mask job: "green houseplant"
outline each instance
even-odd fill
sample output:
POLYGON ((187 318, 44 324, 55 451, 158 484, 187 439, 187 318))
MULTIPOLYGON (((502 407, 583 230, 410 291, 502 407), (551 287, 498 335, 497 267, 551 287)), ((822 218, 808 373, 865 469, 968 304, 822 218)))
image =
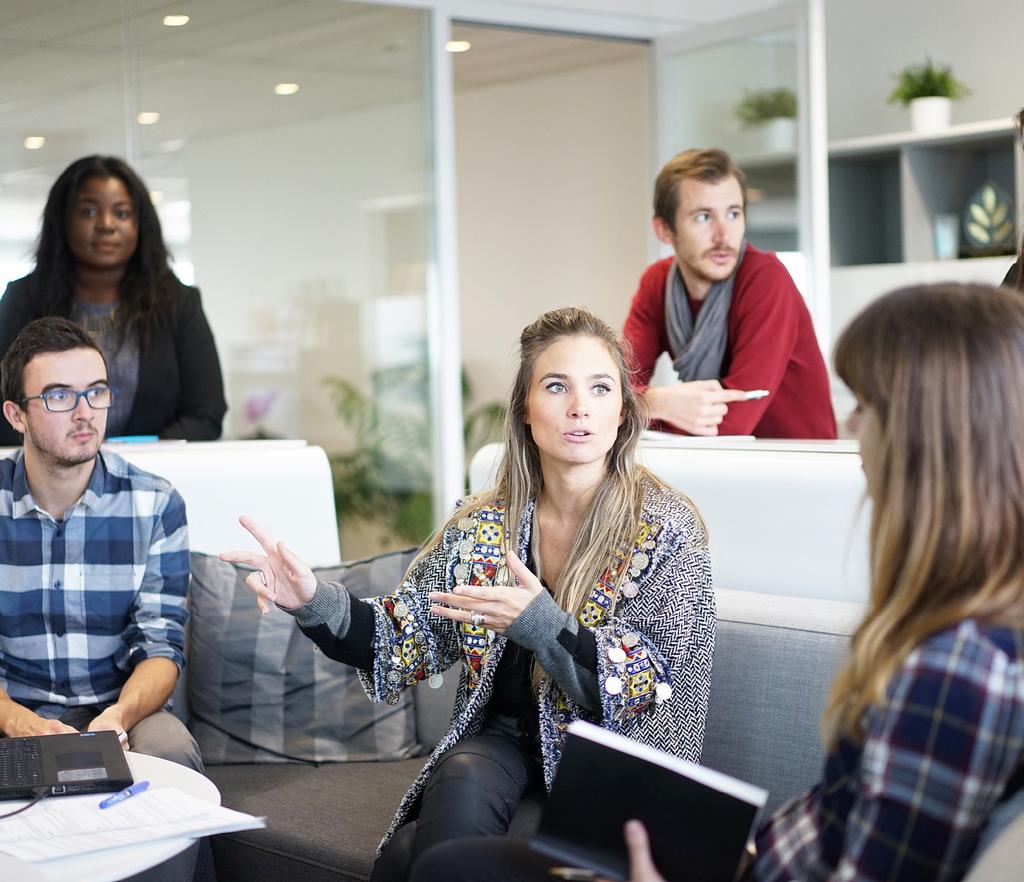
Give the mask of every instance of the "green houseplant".
MULTIPOLYGON (((385 547, 422 543, 431 533, 433 522, 431 498, 431 442, 429 416, 423 404, 428 398, 426 366, 414 365, 377 372, 371 382, 379 394, 367 394, 346 378, 324 378, 337 414, 352 436, 347 450, 329 454, 338 517, 361 521, 377 534, 385 547)), ((463 426, 467 461, 479 447, 497 438, 506 412, 503 405, 491 401, 465 412, 463 426)), ((469 400, 472 391, 464 373, 462 379, 463 400, 469 400)))
POLYGON ((764 90, 745 90, 745 96, 736 108, 736 113, 742 124, 748 128, 759 127, 775 119, 795 119, 797 112, 796 94, 789 87, 764 90))
POLYGON ((797 98, 792 89, 783 87, 775 89, 755 90, 746 90, 744 98, 736 107, 736 115, 746 129, 761 129, 761 147, 769 153, 789 153, 795 151, 796 141, 797 98))
POLYGON ((888 102, 910 107, 912 129, 920 132, 937 131, 948 127, 951 115, 951 102, 971 94, 969 88, 954 76, 951 67, 934 64, 929 56, 923 64, 910 65, 895 75, 896 85, 888 97, 888 102))

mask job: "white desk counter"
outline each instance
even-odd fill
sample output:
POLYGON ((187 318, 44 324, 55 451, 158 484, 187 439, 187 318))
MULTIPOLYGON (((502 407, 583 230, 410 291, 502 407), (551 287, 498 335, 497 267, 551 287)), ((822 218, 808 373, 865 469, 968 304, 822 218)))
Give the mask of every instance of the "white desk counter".
MULTIPOLYGON (((238 523, 239 515, 247 514, 284 541, 312 566, 334 566, 341 562, 330 465, 323 449, 300 440, 276 441, 244 441, 124 443, 104 446, 138 467, 168 479, 186 502, 190 550, 212 554, 231 549, 258 549, 258 545, 238 523)), ((0 449, 0 457, 12 454, 14 448, 0 449)))
MULTIPOLYGON (((796 442, 741 439, 705 439, 675 436, 642 440, 638 459, 660 478, 688 495, 697 505, 709 527, 715 587, 865 603, 869 581, 867 534, 870 510, 856 441, 796 442)), ((476 491, 491 481, 501 448, 495 444, 479 450, 470 467, 470 486, 476 491)))
MULTIPOLYGON (((115 882, 156 866, 182 852, 196 840, 180 837, 145 844, 129 846, 34 864, 24 864, 0 854, 0 869, 5 871, 1 878, 13 882, 115 882)), ((153 787, 173 787, 195 797, 217 805, 221 804, 220 793, 212 781, 195 771, 159 758, 129 752, 127 758, 135 781, 149 780, 153 787)), ((63 800, 97 800, 97 795, 59 797, 63 800)), ((2 803, 5 809, 19 806, 16 800, 2 803)))

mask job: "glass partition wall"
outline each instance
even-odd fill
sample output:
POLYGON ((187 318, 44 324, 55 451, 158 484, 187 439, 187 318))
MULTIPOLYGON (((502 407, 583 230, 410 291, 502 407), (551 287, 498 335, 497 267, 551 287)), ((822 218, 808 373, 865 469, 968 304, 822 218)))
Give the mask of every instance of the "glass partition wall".
POLYGON ((430 12, 329 0, 220 0, 215 4, 182 4, 190 20, 167 18, 168 4, 152 0, 95 0, 89 3, 22 2, 0 10, 0 145, 0 284, 29 271, 43 203, 54 178, 74 159, 94 152, 124 156, 149 185, 181 280, 199 286, 221 357, 230 409, 225 424, 225 438, 306 438, 332 455, 345 557, 422 540, 431 529, 435 457, 428 334, 428 279, 434 278, 434 171, 430 12))
POLYGON ((718 146, 728 151, 748 178, 747 239, 757 248, 779 252, 801 290, 805 290, 805 274, 799 234, 797 92, 798 63, 796 27, 791 27, 743 36, 666 57, 662 82, 671 111, 664 116, 664 147, 668 155, 691 146, 718 146))
POLYGON ((679 150, 692 146, 716 145, 729 151, 746 173, 749 187, 748 238, 755 246, 776 251, 806 299, 821 346, 827 352, 830 344, 829 253, 829 223, 827 193, 827 133, 825 103, 824 3, 820 0, 781 2, 772 8, 655 40, 658 165, 679 150))

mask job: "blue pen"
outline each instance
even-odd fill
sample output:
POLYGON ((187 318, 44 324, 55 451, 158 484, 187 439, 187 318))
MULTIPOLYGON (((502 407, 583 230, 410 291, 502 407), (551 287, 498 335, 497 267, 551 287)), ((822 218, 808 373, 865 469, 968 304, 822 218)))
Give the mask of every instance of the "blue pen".
POLYGON ((105 809, 116 805, 125 800, 146 790, 149 786, 149 780, 144 780, 135 783, 129 787, 103 800, 99 805, 99 809, 105 809))

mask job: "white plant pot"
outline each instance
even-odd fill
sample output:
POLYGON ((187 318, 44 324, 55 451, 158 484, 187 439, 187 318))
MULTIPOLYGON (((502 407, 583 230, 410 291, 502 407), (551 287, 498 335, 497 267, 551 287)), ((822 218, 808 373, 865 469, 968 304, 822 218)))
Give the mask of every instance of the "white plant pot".
POLYGON ((950 126, 952 102, 950 98, 934 96, 914 99, 910 102, 911 124, 913 132, 935 132, 944 130, 950 126))
POLYGON ((769 120, 761 127, 763 148, 766 153, 793 153, 796 149, 796 119, 780 117, 769 120))

